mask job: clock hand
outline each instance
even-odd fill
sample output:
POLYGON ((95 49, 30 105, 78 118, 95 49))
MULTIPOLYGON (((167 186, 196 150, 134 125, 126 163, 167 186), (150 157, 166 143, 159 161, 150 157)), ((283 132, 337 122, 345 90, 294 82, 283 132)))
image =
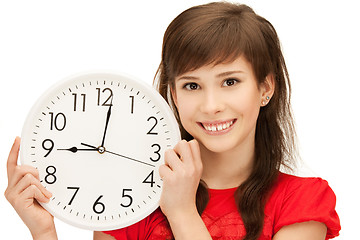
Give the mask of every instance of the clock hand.
MULTIPOLYGON (((121 155, 117 153, 112 152, 104 149, 104 153, 105 152, 118 156, 134 161, 147 165, 153 167, 155 167, 155 165, 150 164, 136 159, 132 158, 122 155, 121 155)), ((94 150, 99 150, 99 147, 92 146, 84 143, 82 143, 80 144, 91 148, 94 150)))
POLYGON ((99 146, 101 147, 96 147, 83 143, 81 143, 81 145, 86 146, 91 148, 92 150, 97 151, 101 154, 105 153, 105 147, 99 146))
POLYGON ((79 149, 76 147, 70 147, 72 148, 64 149, 56 149, 59 150, 65 150, 70 151, 74 153, 76 153, 78 151, 97 151, 97 149, 79 149))
POLYGON ((104 147, 105 138, 106 134, 109 121, 111 114, 111 112, 112 104, 110 104, 107 114, 105 128, 102 141, 101 147, 104 147))
POLYGON ((119 156, 127 159, 141 163, 152 167, 155 167, 155 165, 150 164, 136 159, 132 158, 122 155, 106 150, 106 152, 110 153, 111 154, 119 156))
POLYGON ((94 147, 94 146, 83 143, 81 143, 81 145, 89 147, 93 149, 98 150, 99 148, 98 147, 94 147))

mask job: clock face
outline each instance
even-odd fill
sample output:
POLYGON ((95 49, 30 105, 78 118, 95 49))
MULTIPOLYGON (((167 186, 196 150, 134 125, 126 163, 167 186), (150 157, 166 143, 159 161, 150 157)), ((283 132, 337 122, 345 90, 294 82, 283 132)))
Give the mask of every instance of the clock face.
POLYGON ((158 169, 164 162, 164 153, 166 149, 173 148, 180 139, 178 126, 170 108, 159 94, 154 89, 135 79, 114 73, 88 73, 71 77, 50 89, 39 99, 30 112, 23 127, 20 158, 22 163, 38 168, 41 182, 53 195, 49 203, 41 205, 56 217, 75 226, 92 230, 111 230, 128 226, 146 217, 158 207, 162 188, 162 181, 159 176, 158 169))

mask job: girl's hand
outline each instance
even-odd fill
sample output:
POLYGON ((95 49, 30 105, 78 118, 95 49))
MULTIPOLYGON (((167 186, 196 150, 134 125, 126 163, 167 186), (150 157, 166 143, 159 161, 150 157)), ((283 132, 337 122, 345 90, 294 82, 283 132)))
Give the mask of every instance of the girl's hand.
POLYGON ((198 142, 195 139, 189 142, 182 140, 173 149, 165 151, 165 165, 160 166, 159 173, 163 180, 163 190, 160 202, 161 209, 170 222, 175 219, 180 221, 183 216, 193 216, 198 215, 196 207, 196 194, 202 173, 202 164, 198 142))
POLYGON ((41 239, 46 237, 46 239, 56 238, 56 234, 53 216, 46 211, 38 202, 42 202, 44 203, 48 202, 52 194, 42 186, 39 180, 39 175, 37 170, 33 167, 24 165, 18 167, 17 162, 20 144, 20 138, 17 137, 13 145, 9 155, 7 164, 8 186, 5 192, 5 196, 29 229, 34 239, 41 239))

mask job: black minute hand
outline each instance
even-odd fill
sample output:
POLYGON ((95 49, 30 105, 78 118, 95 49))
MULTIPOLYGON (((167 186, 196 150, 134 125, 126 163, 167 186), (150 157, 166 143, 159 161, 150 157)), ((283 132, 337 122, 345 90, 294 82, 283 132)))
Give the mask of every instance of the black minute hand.
POLYGON ((105 128, 102 141, 101 147, 104 147, 105 138, 106 134, 109 121, 111 115, 111 111, 112 105, 111 103, 107 113, 105 128))
MULTIPOLYGON (((155 165, 150 164, 136 159, 132 158, 122 155, 106 150, 104 151, 106 152, 120 157, 125 158, 129 160, 130 160, 140 163, 153 167, 155 167, 155 165)), ((94 146, 88 145, 90 144, 81 143, 81 145, 83 145, 91 148, 92 149, 97 150, 100 149, 94 146)))

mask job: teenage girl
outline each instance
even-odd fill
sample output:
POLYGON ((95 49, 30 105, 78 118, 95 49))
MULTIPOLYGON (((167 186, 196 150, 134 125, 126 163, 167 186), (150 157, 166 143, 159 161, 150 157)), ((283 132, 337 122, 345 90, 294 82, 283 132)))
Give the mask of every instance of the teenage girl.
MULTIPOLYGON (((295 133, 290 104, 290 84, 287 70, 275 29, 267 20, 256 14, 248 6, 217 2, 190 8, 182 13, 171 22, 164 35, 162 58, 157 74, 159 92, 173 108, 181 130, 183 140, 165 154, 165 164, 160 167, 159 172, 163 180, 163 189, 159 209, 143 220, 129 227, 113 231, 94 233, 94 240, 119 239, 225 239, 323 240, 338 236, 340 228, 339 218, 335 210, 335 195, 325 180, 318 178, 303 178, 281 173, 280 167, 290 168, 295 160, 295 133)), ((48 202, 51 195, 39 182, 37 171, 27 166, 16 166, 20 141, 17 137, 8 159, 8 186, 5 195, 30 230, 34 239, 57 239, 53 217, 36 202, 48 202)))

